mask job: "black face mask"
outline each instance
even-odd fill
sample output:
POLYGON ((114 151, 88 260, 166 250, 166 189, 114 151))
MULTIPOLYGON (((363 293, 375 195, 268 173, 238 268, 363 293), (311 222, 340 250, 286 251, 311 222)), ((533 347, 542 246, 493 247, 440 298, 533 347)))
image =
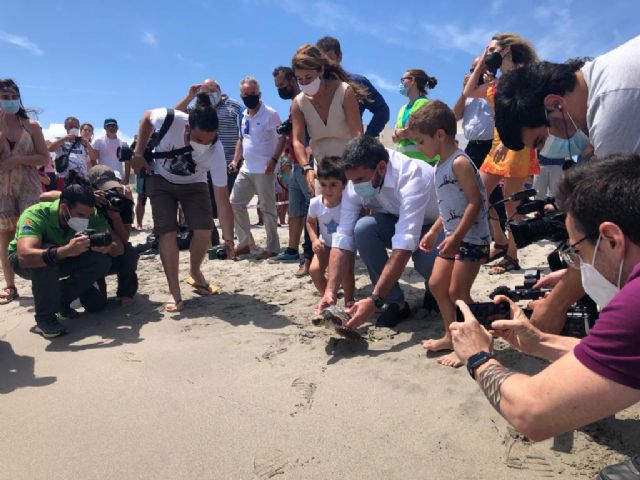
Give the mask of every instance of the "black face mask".
POLYGON ((293 93, 290 87, 288 86, 284 86, 286 87, 282 87, 278 88, 278 93, 281 99, 288 100, 293 98, 293 93))
POLYGON ((242 97, 243 102, 246 107, 250 109, 255 109, 259 104, 260 100, 260 96, 258 95, 249 95, 242 97))
POLYGON ((484 62, 488 70, 494 74, 495 74, 501 65, 503 60, 502 55, 498 52, 493 52, 486 56, 484 62))

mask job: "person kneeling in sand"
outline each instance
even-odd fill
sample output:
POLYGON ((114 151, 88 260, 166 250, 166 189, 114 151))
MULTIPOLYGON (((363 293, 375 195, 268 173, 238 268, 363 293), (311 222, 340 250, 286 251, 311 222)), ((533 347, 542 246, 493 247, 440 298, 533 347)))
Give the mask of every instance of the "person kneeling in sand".
MULTIPOLYGON (((339 167, 340 157, 325 157, 318 163, 317 176, 321 190, 321 194, 311 199, 307 219, 307 228, 312 244, 314 256, 311 262, 309 273, 320 295, 324 295, 327 285, 326 275, 333 238, 339 225, 342 197, 347 180, 343 169, 339 167)), ((345 308, 353 307, 355 286, 354 271, 355 255, 349 251, 350 260, 348 268, 342 282, 344 293, 345 308)), ((322 313, 316 310, 316 314, 322 313)))
MULTIPOLYGON (((455 301, 462 300, 471 303, 471 288, 482 263, 488 259, 491 234, 489 226, 487 196, 483 182, 473 161, 456 145, 455 138, 457 126, 454 112, 442 101, 434 100, 416 111, 408 121, 409 138, 415 139, 419 150, 431 159, 437 155, 440 159, 436 167, 436 193, 439 210, 439 218, 421 240, 420 247, 425 252, 431 251, 436 244, 440 231, 444 228, 446 239, 437 246, 438 253, 428 287, 437 301, 445 326, 445 337, 425 341, 422 347, 431 351, 452 350, 449 326, 455 319, 455 301)), ((454 353, 438 358, 438 363, 458 368, 463 363, 454 353)))

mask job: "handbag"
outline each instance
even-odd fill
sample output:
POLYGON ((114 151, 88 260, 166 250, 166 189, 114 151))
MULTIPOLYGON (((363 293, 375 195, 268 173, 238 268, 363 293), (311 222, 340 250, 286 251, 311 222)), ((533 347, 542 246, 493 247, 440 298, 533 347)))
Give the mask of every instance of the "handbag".
POLYGON ((77 138, 72 144, 68 152, 61 155, 56 158, 54 162, 57 173, 62 173, 68 169, 69 163, 69 155, 72 151, 75 146, 80 142, 77 138))

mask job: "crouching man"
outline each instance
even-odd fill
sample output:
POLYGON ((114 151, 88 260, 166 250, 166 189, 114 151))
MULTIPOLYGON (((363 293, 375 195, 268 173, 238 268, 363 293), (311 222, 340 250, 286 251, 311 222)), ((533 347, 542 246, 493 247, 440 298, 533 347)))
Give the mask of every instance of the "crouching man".
POLYGON ((35 308, 36 332, 47 338, 52 338, 67 332, 59 320, 79 315, 70 306, 71 302, 78 298, 82 300, 86 310, 95 311, 104 307, 104 298, 92 296, 82 297, 92 289, 92 285, 108 273, 112 264, 111 256, 122 255, 124 246, 110 230, 104 217, 96 212, 94 193, 89 185, 71 184, 64 189, 59 200, 40 202, 26 209, 19 218, 14 239, 8 248, 10 262, 18 275, 31 281, 35 308), (91 239, 88 229, 95 232, 91 239))

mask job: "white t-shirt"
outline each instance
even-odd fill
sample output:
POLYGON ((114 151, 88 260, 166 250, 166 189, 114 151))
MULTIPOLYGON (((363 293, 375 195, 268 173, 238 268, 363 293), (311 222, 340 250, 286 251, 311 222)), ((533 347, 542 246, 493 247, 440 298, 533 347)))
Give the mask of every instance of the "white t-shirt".
POLYGON ((308 212, 308 216, 316 219, 318 223, 321 242, 326 246, 331 247, 333 236, 336 232, 340 220, 341 206, 339 205, 331 208, 324 205, 323 200, 323 196, 319 195, 311 199, 308 212))
MULTIPOLYGON (((202 155, 197 157, 190 152, 171 159, 156 159, 153 163, 153 173, 158 174, 168 181, 175 184, 186 184, 207 182, 207 172, 210 172, 213 185, 219 187, 227 186, 227 165, 225 159, 223 147, 219 139, 202 155)), ((185 147, 185 128, 188 123, 188 116, 185 112, 175 111, 175 117, 169 129, 155 150, 157 152, 166 152, 185 147)), ((156 130, 160 130, 167 114, 167 108, 158 108, 151 111, 150 120, 156 130)))
POLYGON ((105 135, 96 139, 95 139, 92 145, 94 149, 98 151, 97 164, 105 165, 113 169, 119 179, 123 179, 124 175, 124 162, 120 162, 117 157, 118 148, 128 145, 123 141, 118 138, 112 139, 105 135))
POLYGON ((58 172, 58 176, 62 178, 67 178, 71 170, 74 170, 84 178, 88 178, 88 170, 89 156, 85 146, 79 142, 75 143, 66 140, 56 152, 56 157, 68 153, 69 162, 67 167, 63 172, 58 172))
POLYGON ((240 126, 240 135, 242 139, 243 153, 244 162, 241 171, 248 173, 264 173, 268 163, 272 161, 278 142, 279 136, 276 131, 277 126, 281 124, 280 118, 277 112, 272 108, 262 102, 257 112, 253 117, 249 117, 248 109, 243 110, 240 126))

